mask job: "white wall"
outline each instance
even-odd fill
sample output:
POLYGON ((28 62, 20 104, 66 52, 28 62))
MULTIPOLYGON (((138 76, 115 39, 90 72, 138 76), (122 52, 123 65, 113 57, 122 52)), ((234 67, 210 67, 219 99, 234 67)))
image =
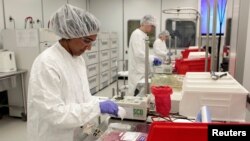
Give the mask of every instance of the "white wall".
MULTIPOLYGON (((3 13, 3 5, 2 4, 3 0, 1 0, 0 3, 0 31, 4 28, 4 24, 3 13)), ((0 49, 4 48, 2 46, 2 38, 0 35, 0 49)))
MULTIPOLYGON (((243 86, 250 92, 250 72, 249 74, 250 70, 250 61, 245 61, 244 65, 244 67, 245 65, 244 70, 243 86)), ((250 60, 250 11, 249 9, 248 21, 247 36, 246 51, 245 60, 250 60)))
POLYGON ((244 66, 246 59, 245 61, 246 51, 247 43, 246 45, 247 39, 247 32, 248 22, 249 4, 249 0, 242 0, 238 1, 234 0, 233 16, 232 25, 231 43, 230 52, 230 57, 229 70, 231 74, 233 74, 236 79, 239 83, 243 84, 244 74, 245 67, 248 67, 246 66, 244 66))
MULTIPOLYGON (((245 61, 244 66, 245 66, 244 68, 244 72, 243 77, 244 75, 243 81, 243 85, 250 93, 250 72, 249 74, 250 70, 250 61, 245 61)), ((245 60, 249 60, 250 58, 250 46, 249 48, 250 44, 250 11, 249 9, 248 22, 247 35, 246 50, 245 60)), ((246 114, 246 121, 249 122, 250 122, 250 111, 247 111, 246 114)), ((248 110, 250 110, 249 108, 248 110)), ((250 5, 249 6, 250 8, 250 5)))
MULTIPOLYGON (((41 0, 6 0, 4 1, 5 7, 5 14, 6 28, 14 28, 14 23, 9 21, 9 17, 11 16, 13 17, 15 21, 15 25, 17 29, 24 28, 25 18, 30 16, 34 18, 33 19, 35 22, 38 18, 41 22, 42 17, 41 10, 41 0)), ((34 26, 36 26, 35 24, 34 26)))
POLYGON ((68 0, 69 5, 70 4, 78 7, 86 10, 86 0, 68 0))
MULTIPOLYGON (((86 9, 86 0, 5 0, 4 3, 5 8, 5 12, 6 28, 14 28, 14 23, 9 21, 9 17, 12 16, 15 20, 15 25, 17 29, 21 29, 24 28, 24 21, 26 17, 31 16, 36 23, 37 18, 38 19, 42 22, 42 16, 44 16, 44 21, 43 23, 46 28, 51 15, 61 6, 67 2, 71 4, 81 8, 86 9)), ((34 23, 34 28, 38 28, 41 27, 41 24, 34 23)), ((1 13, 0 13, 2 16, 2 5, 1 8, 1 13)), ((29 28, 28 24, 26 28, 29 28)))
POLYGON ((64 4, 67 3, 67 0, 43 0, 43 4, 44 20, 44 27, 48 27, 48 22, 53 12, 54 12, 60 7, 64 4))
POLYGON ((53 13, 54 12, 63 5, 67 3, 71 4, 72 5, 76 6, 83 9, 86 9, 86 0, 41 0, 43 1, 43 5, 44 21, 44 27, 48 27, 48 22, 50 18, 53 13))
POLYGON ((238 30, 239 17, 239 13, 240 1, 230 0, 228 1, 232 1, 233 5, 232 3, 232 25, 231 34, 232 32, 231 36, 230 49, 230 53, 229 57, 230 55, 229 67, 229 71, 232 76, 235 76, 235 72, 236 54, 237 38, 238 34, 237 30, 238 30))
MULTIPOLYGON (((3 28, 4 30, 4 25, 3 6, 2 4, 4 1, 5 17, 6 28, 14 28, 14 23, 9 21, 9 17, 11 16, 14 18, 15 22, 15 28, 19 29, 23 29, 24 27, 25 21, 24 23, 25 18, 29 16, 33 17, 34 22, 35 20, 34 28, 40 28, 43 24, 45 28, 46 27, 47 27, 50 16, 61 6, 66 3, 68 3, 74 5, 83 9, 86 9, 86 0, 1 0, 0 3, 0 32, 3 28), (37 18, 41 21, 40 24, 36 23, 37 18), (44 20, 44 21, 41 20, 45 19, 44 20)), ((0 49, 3 48, 2 45, 2 40, 0 37, 0 49)), ((30 28, 29 24, 27 24, 27 28, 30 28)))

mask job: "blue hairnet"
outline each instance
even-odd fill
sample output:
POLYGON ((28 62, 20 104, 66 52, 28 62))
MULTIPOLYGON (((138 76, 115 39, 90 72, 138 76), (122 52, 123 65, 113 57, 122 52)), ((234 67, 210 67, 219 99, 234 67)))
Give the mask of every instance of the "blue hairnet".
POLYGON ((90 13, 79 8, 68 4, 65 4, 65 5, 58 9, 52 16, 50 20, 50 29, 54 31, 54 33, 61 37, 62 38, 66 39, 79 38, 81 37, 93 35, 98 33, 99 31, 100 25, 99 21, 95 16, 90 13))

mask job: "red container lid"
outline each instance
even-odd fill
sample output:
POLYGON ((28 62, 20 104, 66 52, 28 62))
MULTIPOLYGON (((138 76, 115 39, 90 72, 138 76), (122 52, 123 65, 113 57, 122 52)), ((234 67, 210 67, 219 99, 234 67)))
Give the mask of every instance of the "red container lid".
POLYGON ((173 93, 173 92, 172 88, 166 85, 164 86, 151 86, 151 91, 154 95, 158 95, 165 94, 163 95, 169 94, 169 95, 173 93))

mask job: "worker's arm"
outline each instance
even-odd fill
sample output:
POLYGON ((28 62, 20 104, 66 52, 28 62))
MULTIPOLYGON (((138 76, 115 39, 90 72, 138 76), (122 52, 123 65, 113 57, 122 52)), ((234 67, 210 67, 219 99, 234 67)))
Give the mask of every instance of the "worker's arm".
MULTIPOLYGON (((135 39, 130 43, 130 47, 132 47, 133 52, 135 57, 136 57, 135 61, 138 61, 135 63, 139 63, 138 64, 142 62, 145 62, 145 41, 139 39, 135 39)), ((152 63, 154 59, 155 56, 153 55, 149 55, 149 63, 152 63)))
MULTIPOLYGON (((157 56, 166 57, 167 52, 161 49, 161 45, 163 45, 158 41, 160 40, 158 40, 154 42, 153 47, 154 52, 157 56)), ((166 46, 165 47, 166 49, 166 46)))

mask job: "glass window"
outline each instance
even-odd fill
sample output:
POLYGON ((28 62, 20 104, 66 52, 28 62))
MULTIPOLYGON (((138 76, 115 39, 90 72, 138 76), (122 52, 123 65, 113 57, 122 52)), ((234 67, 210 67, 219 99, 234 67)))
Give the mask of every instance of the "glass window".
MULTIPOLYGON (((175 40, 174 42, 175 37, 177 37, 177 48, 185 48, 190 46, 194 46, 195 45, 196 33, 196 23, 194 21, 186 19, 177 19, 179 20, 173 19, 167 19, 166 22, 165 27, 166 25, 165 29, 168 30, 171 36, 171 47, 174 47, 175 40), (173 25, 173 21, 175 21, 175 32, 172 27, 173 25)), ((167 46, 169 46, 169 39, 167 42, 167 46)))

